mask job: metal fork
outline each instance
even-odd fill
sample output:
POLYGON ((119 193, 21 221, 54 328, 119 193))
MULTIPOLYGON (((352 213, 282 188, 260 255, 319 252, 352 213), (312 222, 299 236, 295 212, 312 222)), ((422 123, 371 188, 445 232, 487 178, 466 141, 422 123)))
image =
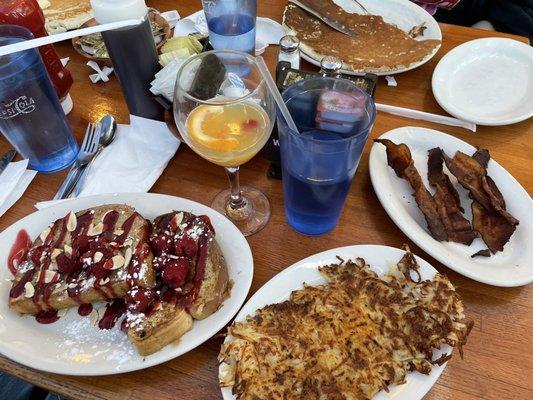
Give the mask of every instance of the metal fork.
POLYGON ((91 161, 98 149, 100 137, 100 133, 95 124, 89 123, 80 149, 75 162, 71 168, 65 180, 54 197, 54 200, 65 199, 70 196, 83 172, 86 165, 91 161))

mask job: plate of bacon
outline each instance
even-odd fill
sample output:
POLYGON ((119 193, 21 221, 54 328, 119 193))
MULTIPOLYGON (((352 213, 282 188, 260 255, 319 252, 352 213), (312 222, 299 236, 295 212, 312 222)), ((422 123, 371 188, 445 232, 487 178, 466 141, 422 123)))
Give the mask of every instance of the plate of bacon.
POLYGON ((491 157, 489 150, 474 147, 459 139, 435 130, 416 127, 403 127, 388 132, 376 139, 370 154, 370 176, 375 191, 382 205, 390 217, 405 234, 430 255, 451 269, 474 280, 496 286, 508 287, 525 285, 533 281, 533 248, 528 244, 533 234, 533 202, 530 196, 517 180, 491 157))

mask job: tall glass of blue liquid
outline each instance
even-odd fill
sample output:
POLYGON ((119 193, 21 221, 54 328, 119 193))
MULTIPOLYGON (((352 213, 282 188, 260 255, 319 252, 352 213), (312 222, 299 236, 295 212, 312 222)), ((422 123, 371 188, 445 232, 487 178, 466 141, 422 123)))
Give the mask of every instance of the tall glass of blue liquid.
MULTIPOLYGON (((0 131, 23 158, 29 159, 29 167, 40 172, 53 172, 69 166, 76 158, 78 151, 78 147, 51 81, 39 53, 36 49, 32 49, 0 57, 0 131)), ((0 25, 0 46, 11 44, 33 38, 31 32, 24 27, 12 25, 0 25)))
POLYGON ((282 96, 297 127, 299 132, 290 129, 279 112, 277 117, 280 143, 285 213, 288 222, 298 232, 309 235, 319 235, 332 231, 339 221, 346 198, 370 131, 375 120, 376 110, 372 98, 350 81, 334 78, 313 78, 295 83, 284 91, 282 96))
POLYGON ((254 55, 255 49, 257 0, 202 0, 203 7, 209 30, 210 43, 214 49, 230 49, 244 52, 254 55))

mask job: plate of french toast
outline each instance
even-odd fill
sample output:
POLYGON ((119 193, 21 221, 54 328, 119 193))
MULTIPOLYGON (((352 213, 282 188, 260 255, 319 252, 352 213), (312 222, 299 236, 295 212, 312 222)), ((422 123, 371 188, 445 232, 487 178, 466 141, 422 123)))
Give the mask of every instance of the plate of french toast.
POLYGON ((34 213, 17 222, 0 234, 0 262, 2 266, 0 279, 0 353, 17 362, 44 371, 72 375, 106 375, 143 369, 182 355, 211 338, 229 322, 241 307, 248 293, 253 278, 253 259, 249 245, 237 228, 223 216, 208 207, 186 199, 156 194, 110 194, 70 200, 34 213))

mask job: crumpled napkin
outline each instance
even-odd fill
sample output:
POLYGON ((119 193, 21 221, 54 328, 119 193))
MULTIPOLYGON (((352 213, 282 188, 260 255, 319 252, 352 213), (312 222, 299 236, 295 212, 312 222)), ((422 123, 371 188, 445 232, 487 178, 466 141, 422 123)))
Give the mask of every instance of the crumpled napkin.
POLYGON ((11 162, 0 175, 0 196, 0 216, 2 216, 7 210, 13 206, 24 193, 36 175, 37 171, 27 169, 28 163, 28 159, 16 162, 11 162))
MULTIPOLYGON (((281 37, 285 35, 282 25, 272 19, 261 17, 257 17, 256 28, 256 55, 262 54, 269 44, 279 44, 281 37)), ((174 30, 174 36, 184 36, 198 32, 207 35, 209 32, 206 19, 203 10, 200 10, 178 21, 174 30)))
MULTIPOLYGON (((130 125, 118 125, 115 140, 97 157, 87 173, 84 186, 80 193, 79 197, 99 194, 127 192, 147 192, 157 180, 178 148, 180 143, 172 134, 165 123, 130 115, 130 125)), ((53 200, 37 203, 36 208, 41 209, 65 200, 53 200)))

